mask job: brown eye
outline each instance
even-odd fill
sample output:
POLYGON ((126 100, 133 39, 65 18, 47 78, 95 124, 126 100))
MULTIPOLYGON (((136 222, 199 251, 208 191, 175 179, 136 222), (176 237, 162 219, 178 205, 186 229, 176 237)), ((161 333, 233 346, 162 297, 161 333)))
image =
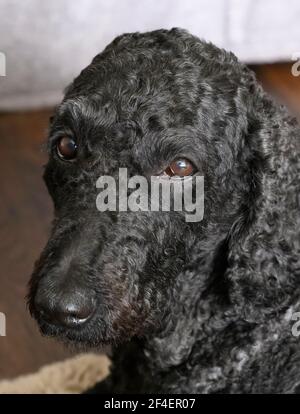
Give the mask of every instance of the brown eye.
POLYGON ((184 177, 193 175, 196 170, 194 166, 188 159, 182 158, 173 161, 163 173, 171 177, 175 176, 184 177))
POLYGON ((77 147, 76 142, 71 138, 66 136, 61 138, 60 138, 57 143, 57 152, 60 158, 70 161, 75 159, 77 155, 77 147))

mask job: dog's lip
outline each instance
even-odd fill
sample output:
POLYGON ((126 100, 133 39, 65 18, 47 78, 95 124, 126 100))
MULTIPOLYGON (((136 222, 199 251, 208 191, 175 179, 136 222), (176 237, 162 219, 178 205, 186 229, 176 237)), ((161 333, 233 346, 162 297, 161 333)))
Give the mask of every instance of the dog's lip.
POLYGON ((37 322, 40 327, 45 327, 50 330, 67 331, 82 331, 88 327, 91 323, 91 322, 94 317, 96 312, 94 311, 92 314, 85 318, 80 320, 75 317, 71 316, 67 317, 68 325, 65 325, 61 324, 57 321, 49 320, 46 316, 39 312, 33 315, 37 322))
POLYGON ((70 325, 74 325, 74 327, 79 326, 84 324, 93 317, 93 316, 95 312, 92 313, 92 314, 87 317, 82 319, 78 319, 74 317, 68 317, 66 318, 70 325))
MULTIPOLYGON (((67 328, 44 321, 37 321, 42 335, 46 336, 67 342, 74 343, 74 344, 79 343, 77 344, 83 343, 83 338, 88 337, 87 332, 88 332, 87 325, 82 326, 80 325, 77 327, 67 328)), ((86 342, 88 345, 88 340, 86 342)))
POLYGON ((61 325, 51 323, 46 320, 35 314, 34 316, 37 322, 42 335, 46 336, 60 340, 64 343, 68 343, 76 345, 80 345, 81 344, 90 347, 96 346, 100 346, 110 344, 110 342, 105 336, 105 329, 106 323, 102 316, 99 321, 97 317, 97 330, 99 339, 97 341, 94 339, 92 344, 89 339, 91 331, 93 331, 93 324, 95 324, 95 314, 88 318, 89 320, 82 324, 77 324, 72 327, 64 327, 61 325), (103 325, 103 333, 99 332, 99 325, 103 325))
POLYGON ((53 320, 53 321, 49 320, 46 313, 44 313, 40 310, 38 315, 36 319, 39 321, 41 319, 49 325, 52 326, 56 326, 60 327, 64 329, 77 329, 77 328, 82 326, 92 319, 96 312, 96 310, 94 310, 91 314, 84 318, 79 319, 74 316, 66 316, 65 319, 65 326, 57 321, 53 320))

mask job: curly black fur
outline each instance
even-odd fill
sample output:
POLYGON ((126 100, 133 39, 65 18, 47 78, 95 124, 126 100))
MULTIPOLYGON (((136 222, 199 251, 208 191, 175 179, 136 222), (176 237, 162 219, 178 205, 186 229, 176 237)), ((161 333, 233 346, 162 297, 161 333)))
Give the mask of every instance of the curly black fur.
POLYGON ((300 384, 300 341, 291 334, 290 314, 300 309, 299 135, 298 123, 267 96, 257 82, 254 74, 233 55, 178 29, 124 35, 117 38, 82 71, 69 88, 51 123, 49 143, 49 160, 45 172, 45 180, 55 205, 55 218, 52 234, 31 279, 30 308, 40 324, 42 332, 70 341, 93 346, 112 344, 114 349, 112 374, 98 390, 115 392, 218 393, 293 393, 300 384), (191 159, 205 178, 205 215, 201 223, 186 223, 183 214, 158 212, 99 213, 95 206, 97 178, 102 175, 117 175, 118 167, 127 167, 131 175, 153 176, 178 155, 191 159), (87 295, 97 292, 98 311, 89 323, 78 329, 68 329, 48 324, 36 311, 34 301, 37 290, 42 286, 55 296, 63 283, 71 283, 84 289, 87 295), (67 163, 58 158, 55 149, 56 138, 67 133, 76 137, 79 150, 78 161, 67 163))

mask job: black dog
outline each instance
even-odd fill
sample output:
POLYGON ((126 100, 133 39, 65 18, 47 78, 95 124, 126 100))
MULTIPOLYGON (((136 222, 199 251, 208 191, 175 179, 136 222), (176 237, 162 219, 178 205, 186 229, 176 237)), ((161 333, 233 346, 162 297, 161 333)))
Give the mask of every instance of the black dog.
POLYGON ((49 158, 44 177, 55 206, 55 217, 52 234, 32 276, 29 302, 31 311, 45 334, 88 346, 113 345, 114 350, 112 374, 99 388, 100 392, 233 393, 295 393, 300 384, 300 339, 292 335, 292 314, 300 310, 300 291, 299 144, 300 130, 297 122, 271 100, 257 83, 254 74, 234 56, 179 29, 129 34, 117 38, 74 80, 50 125, 49 158), (205 180, 205 213, 202 222, 187 223, 182 212, 98 212, 95 203, 98 192, 95 183, 103 174, 116 177, 121 166, 127 168, 129 176, 140 175, 148 177, 161 174, 184 177, 201 173, 205 180))

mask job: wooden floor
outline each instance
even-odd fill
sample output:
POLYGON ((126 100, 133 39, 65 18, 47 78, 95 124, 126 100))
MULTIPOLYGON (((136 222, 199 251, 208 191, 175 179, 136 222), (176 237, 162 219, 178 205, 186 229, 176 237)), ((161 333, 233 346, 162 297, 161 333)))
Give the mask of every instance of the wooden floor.
POLYGON ((255 70, 257 77, 267 91, 271 93, 278 101, 288 106, 293 113, 298 116, 300 115, 300 76, 292 76, 292 63, 281 63, 283 64, 269 65, 261 65, 251 68, 255 70))
MULTIPOLYGON (((7 378, 35 370, 43 364, 65 357, 68 353, 62 346, 51 340, 42 338, 27 311, 24 298, 27 291, 27 283, 35 261, 46 241, 52 216, 52 206, 41 178, 44 164, 46 158, 42 146, 46 132, 48 120, 51 111, 11 114, 0 114, 0 227, 1 231, 0 244, 0 312, 4 312, 7 317, 7 337, 0 337, 0 378, 7 378)), ((255 67, 258 77, 269 91, 274 94, 277 98, 288 105, 294 113, 300 115, 300 77, 293 77, 291 73, 291 64, 264 66, 255 67)))

